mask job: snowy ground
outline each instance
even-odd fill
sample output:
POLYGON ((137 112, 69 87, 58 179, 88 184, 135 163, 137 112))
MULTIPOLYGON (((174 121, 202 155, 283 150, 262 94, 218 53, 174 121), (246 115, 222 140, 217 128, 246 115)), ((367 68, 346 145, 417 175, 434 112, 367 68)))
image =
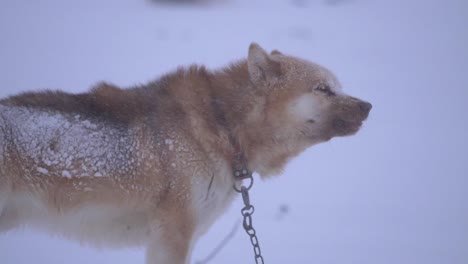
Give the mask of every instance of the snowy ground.
MULTIPOLYGON (((374 107, 364 129, 354 137, 333 140, 309 150, 291 163, 282 176, 266 182, 257 182, 251 197, 257 208, 254 220, 267 263, 451 264, 468 263, 468 105, 468 2, 461 0, 373 0, 288 0, 280 1, 258 0, 225 0, 199 5, 165 5, 143 0, 22 1, 2 0, 0 6, 0 97, 36 88, 58 88, 73 92, 83 91, 102 79, 123 86, 146 82, 180 65, 196 62, 205 64, 212 68, 221 66, 246 55, 248 44, 254 40, 268 49, 276 49, 324 64, 337 74, 347 92, 370 101, 374 107), (280 217, 280 207, 288 205, 289 211, 280 217)), ((143 249, 97 250, 29 230, 23 230, 0 235, 0 259, 1 264, 44 263, 144 263, 143 249)), ((238 217, 242 201, 238 200, 198 244, 194 253, 194 261, 206 255, 230 229, 238 217)), ((212 263, 254 263, 248 239, 240 229, 232 242, 212 263)))

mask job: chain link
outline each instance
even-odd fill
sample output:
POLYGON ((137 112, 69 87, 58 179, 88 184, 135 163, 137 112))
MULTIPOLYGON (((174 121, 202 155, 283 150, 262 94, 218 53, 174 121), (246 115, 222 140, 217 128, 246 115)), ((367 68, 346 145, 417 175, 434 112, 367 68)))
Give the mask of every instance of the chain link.
POLYGON ((254 206, 250 204, 249 190, 253 184, 253 178, 251 174, 250 176, 245 178, 251 181, 248 187, 241 186, 240 191, 238 188, 234 187, 235 190, 241 193, 244 204, 244 207, 240 210, 243 217, 243 227, 250 238, 251 243, 253 247, 255 259, 256 264, 264 264, 264 260, 261 251, 258 238, 256 234, 256 231, 253 226, 252 220, 252 216, 255 211, 254 206))

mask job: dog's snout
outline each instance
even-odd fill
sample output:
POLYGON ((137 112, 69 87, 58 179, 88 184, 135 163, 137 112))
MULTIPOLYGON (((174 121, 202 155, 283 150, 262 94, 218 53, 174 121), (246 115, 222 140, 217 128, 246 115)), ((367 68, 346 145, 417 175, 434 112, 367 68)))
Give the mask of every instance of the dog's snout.
POLYGON ((359 109, 366 115, 368 115, 370 111, 372 108, 372 104, 371 104, 367 102, 360 102, 359 105, 359 109))

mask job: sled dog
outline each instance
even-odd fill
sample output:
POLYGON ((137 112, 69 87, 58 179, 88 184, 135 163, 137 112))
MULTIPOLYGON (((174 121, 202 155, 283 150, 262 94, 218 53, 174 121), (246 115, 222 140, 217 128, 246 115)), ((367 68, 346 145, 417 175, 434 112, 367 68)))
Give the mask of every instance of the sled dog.
POLYGON ((181 68, 145 85, 124 89, 108 83, 100 83, 86 93, 72 94, 59 91, 28 92, 0 100, 0 232, 23 226, 31 226, 96 246, 146 246, 146 262, 152 264, 178 264, 189 263, 191 250, 197 240, 237 197, 232 185, 241 184, 233 176, 234 167, 240 164, 264 178, 280 173, 287 162, 309 147, 337 136, 348 136, 356 133, 371 110, 372 104, 345 94, 335 76, 327 69, 317 64, 276 51, 269 53, 253 42, 249 48, 247 58, 218 70, 209 70, 202 66, 192 66, 181 68))

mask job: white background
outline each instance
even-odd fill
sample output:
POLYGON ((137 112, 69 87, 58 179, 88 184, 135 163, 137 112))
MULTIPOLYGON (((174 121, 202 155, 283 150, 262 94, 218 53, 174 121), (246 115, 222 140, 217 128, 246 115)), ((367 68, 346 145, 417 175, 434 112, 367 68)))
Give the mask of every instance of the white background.
MULTIPOLYGON (((279 1, 257 0, 215 0, 203 4, 167 5, 146 0, 86 0, 74 1, 52 0, 32 1, 0 0, 0 97, 25 91, 49 88, 81 93, 102 80, 126 87, 147 82, 179 66, 194 63, 206 64, 210 68, 216 68, 246 56, 249 43, 255 40, 268 50, 275 49, 325 65, 337 74, 346 92, 372 102, 374 107, 365 126, 356 136, 336 139, 308 150, 288 165, 283 175, 266 182, 256 181, 251 198, 257 209, 254 218, 266 263, 393 264, 468 264, 468 105, 468 2, 464 0, 289 0, 279 1), (282 215, 279 208, 288 206, 288 212, 282 215)), ((144 263, 144 249, 99 250, 27 229, 0 235, 0 264, 42 263, 144 263)), ((229 210, 197 245, 193 257, 194 261, 204 257, 231 228, 240 215, 241 202, 238 198, 229 210)), ((231 243, 212 263, 253 263, 251 246, 246 235, 240 229, 231 243)))

